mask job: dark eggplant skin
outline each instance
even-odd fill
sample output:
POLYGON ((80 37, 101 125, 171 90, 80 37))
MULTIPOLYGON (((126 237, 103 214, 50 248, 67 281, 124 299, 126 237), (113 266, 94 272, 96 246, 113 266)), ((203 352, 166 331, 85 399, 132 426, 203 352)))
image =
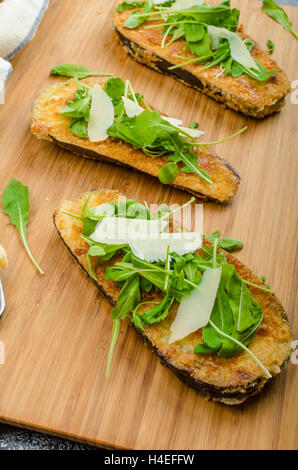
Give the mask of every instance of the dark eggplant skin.
MULTIPOLYGON (((247 116, 259 119, 263 118, 280 110, 285 103, 285 99, 290 90, 289 82, 285 74, 269 56, 255 43, 253 50, 256 58, 270 69, 277 69, 277 73, 268 81, 275 89, 273 94, 268 90, 256 98, 261 88, 258 82, 245 76, 245 80, 241 76, 240 78, 226 77, 224 85, 214 79, 214 71, 220 72, 219 67, 210 69, 210 74, 201 75, 193 68, 187 71, 188 67, 169 70, 169 66, 178 65, 171 57, 170 51, 165 52, 166 48, 160 50, 157 46, 162 37, 157 29, 145 31, 142 27, 135 30, 130 30, 123 27, 124 20, 128 17, 128 12, 115 12, 113 18, 113 25, 116 36, 129 56, 138 62, 154 70, 177 79, 185 85, 193 88, 211 97, 226 106, 247 116), (150 37, 144 36, 150 33, 150 37), (244 80, 245 88, 243 86, 244 80)), ((183 48, 179 46, 179 41, 185 45, 185 40, 179 40, 174 44, 178 43, 176 54, 182 55, 183 48)), ((244 35, 240 27, 239 32, 244 38, 251 39, 248 35, 244 35)))
MULTIPOLYGON (((229 405, 237 405, 260 392, 269 381, 267 377, 260 375, 251 380, 252 377, 243 368, 235 371, 243 375, 239 384, 230 386, 219 386, 194 377, 191 370, 181 364, 174 363, 175 356, 171 359, 171 353, 166 357, 154 342, 154 336, 148 331, 141 332, 130 323, 146 344, 158 357, 161 363, 166 366, 184 383, 194 389, 206 398, 229 405)), ((53 220, 58 233, 64 244, 76 262, 87 276, 94 284, 101 294, 105 296, 114 307, 119 291, 115 289, 113 281, 103 281, 104 277, 98 278, 97 282, 91 276, 84 260, 87 248, 83 248, 81 242, 78 245, 77 238, 77 228, 74 232, 74 239, 65 237, 63 231, 66 227, 68 235, 71 231, 66 226, 70 222, 66 221, 65 217, 72 219, 70 216, 63 216, 60 209, 55 212, 53 220)), ((278 299, 274 298, 271 302, 274 306, 270 307, 276 315, 276 309, 280 318, 281 328, 286 331, 287 342, 287 346, 283 351, 280 359, 278 368, 271 370, 272 376, 278 375, 286 365, 289 359, 291 337, 287 317, 278 299)), ((229 255, 227 255, 237 266, 245 272, 250 273, 239 261, 229 255)), ((110 191, 111 196, 115 198, 115 192, 110 191)), ((71 209, 71 205, 68 204, 67 210, 71 209)))

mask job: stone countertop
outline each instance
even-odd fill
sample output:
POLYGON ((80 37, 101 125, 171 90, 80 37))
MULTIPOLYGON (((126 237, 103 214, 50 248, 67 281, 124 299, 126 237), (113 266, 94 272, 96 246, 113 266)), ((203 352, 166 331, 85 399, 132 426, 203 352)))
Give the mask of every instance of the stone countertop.
MULTIPOLYGON (((44 434, 26 430, 13 427, 8 425, 0 424, 0 450, 96 450, 96 448, 71 441, 54 437, 44 434)), ((277 3, 287 5, 298 6, 298 0, 278 0, 277 3)))

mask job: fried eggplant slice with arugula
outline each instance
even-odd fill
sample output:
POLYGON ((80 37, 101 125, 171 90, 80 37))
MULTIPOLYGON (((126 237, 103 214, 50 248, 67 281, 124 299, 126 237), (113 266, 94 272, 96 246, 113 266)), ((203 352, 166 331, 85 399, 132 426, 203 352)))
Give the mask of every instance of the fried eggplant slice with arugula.
POLYGON ((255 118, 263 118, 281 109, 290 90, 288 80, 285 74, 267 52, 266 52, 239 27, 239 10, 231 8, 229 0, 225 0, 215 6, 199 0, 179 0, 167 2, 156 2, 150 0, 143 2, 121 2, 113 15, 114 30, 126 52, 137 61, 159 72, 169 75, 211 97, 234 110, 255 118))
MULTIPOLYGON (((237 192, 240 180, 239 175, 227 162, 211 153, 197 138, 204 133, 194 128, 186 128, 182 126, 182 121, 164 116, 152 110, 141 95, 133 91, 130 81, 125 83, 119 78, 112 78, 108 80, 96 79, 89 79, 82 81, 74 79, 60 86, 51 87, 40 94, 33 103, 31 129, 36 138, 52 141, 69 150, 86 158, 107 161, 134 169, 159 178, 163 184, 168 184, 190 193, 204 200, 211 200, 222 203, 228 202, 237 192), (99 122, 99 133, 94 137, 94 129, 90 124, 95 122, 95 128, 99 122), (95 92, 99 109, 93 106, 95 92), (105 91, 100 94, 99 89, 105 91)), ((61 73, 73 73, 64 67, 61 73)))
MULTIPOLYGON (((109 368, 121 321, 130 321, 147 345, 155 352, 162 363, 169 367, 177 377, 209 399, 231 405, 239 404, 260 392, 266 383, 279 374, 288 361, 291 349, 291 333, 286 314, 279 300, 260 279, 255 276, 247 267, 226 251, 221 250, 223 246, 231 250, 242 245, 232 239, 220 239, 216 233, 202 244, 196 252, 185 255, 167 252, 166 262, 147 262, 137 256, 130 245, 105 244, 96 231, 104 221, 107 207, 112 208, 114 220, 123 213, 123 207, 130 208, 135 204, 137 209, 132 212, 137 217, 150 219, 148 223, 156 223, 156 217, 151 215, 148 208, 132 200, 126 200, 118 191, 98 190, 89 194, 85 193, 76 200, 63 202, 54 215, 54 223, 63 242, 77 263, 94 283, 98 290, 107 297, 113 306, 112 315, 114 327, 109 356, 109 368), (216 297, 209 307, 212 311, 209 321, 204 327, 197 329, 197 322, 204 314, 206 299, 199 301, 196 296, 195 308, 180 310, 184 301, 198 294, 203 296, 207 293, 216 297), (187 314, 189 326, 189 313, 196 322, 188 332, 183 331, 187 314), (212 277, 219 269, 221 274, 217 281, 217 292, 212 290, 212 277), (178 321, 178 329, 173 326, 178 321), (205 278, 208 272, 209 281, 205 278)), ((112 371, 121 366, 113 364, 112 371)), ((146 241, 146 249, 151 242, 146 241)))

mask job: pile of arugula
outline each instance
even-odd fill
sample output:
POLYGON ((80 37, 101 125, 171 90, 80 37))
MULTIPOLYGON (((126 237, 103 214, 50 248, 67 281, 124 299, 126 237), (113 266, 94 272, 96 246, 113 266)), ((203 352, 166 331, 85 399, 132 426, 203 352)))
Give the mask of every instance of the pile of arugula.
MULTIPOLYGON (((114 350, 119 332, 121 320, 127 317, 138 329, 143 330, 149 325, 157 324, 166 318, 174 301, 179 302, 200 284, 204 271, 222 266, 222 275, 216 299, 209 323, 202 331, 204 342, 197 345, 193 351, 198 354, 217 354, 223 357, 230 357, 240 353, 244 349, 252 356, 268 376, 271 375, 247 347, 250 343, 263 318, 262 309, 252 297, 246 284, 271 292, 265 287, 253 284, 241 278, 237 273, 233 265, 227 263, 224 253, 217 248, 223 247, 229 252, 241 249, 243 245, 240 241, 230 238, 220 238, 220 232, 214 232, 208 239, 214 245, 203 245, 199 253, 195 252, 182 256, 175 253, 168 253, 166 263, 160 262, 152 263, 142 260, 133 254, 128 245, 111 245, 94 242, 90 236, 99 220, 103 220, 104 214, 88 208, 89 197, 84 205, 81 215, 74 215, 68 212, 64 213, 81 219, 84 223, 82 237, 90 246, 87 256, 89 270, 92 276, 97 280, 91 263, 99 257, 103 260, 108 260, 118 254, 123 254, 122 259, 106 269, 105 278, 116 282, 121 289, 116 306, 112 309, 113 333, 109 353, 106 373, 108 377, 114 350), (141 302, 142 291, 148 294, 158 292, 162 295, 162 301, 153 301, 141 302), (149 308, 145 313, 139 314, 139 308, 147 303, 149 308)), ((127 217, 146 219, 156 218, 149 212, 148 208, 133 200, 129 200, 118 203, 110 202, 114 217, 127 217)), ((167 207, 163 207, 158 213, 157 217, 168 218, 172 213, 167 207)))
MULTIPOLYGON (((127 86, 121 78, 111 78, 105 82, 104 90, 112 99, 116 116, 113 124, 108 130, 109 136, 123 141, 130 144, 135 148, 140 149, 150 157, 160 156, 167 153, 170 164, 165 165, 159 172, 160 181, 164 184, 172 183, 178 174, 178 168, 177 163, 181 162, 184 165, 180 168, 181 172, 198 174, 205 182, 212 183, 212 181, 207 173, 198 166, 198 155, 194 153, 193 148, 200 145, 198 141, 187 135, 185 137, 181 135, 181 131, 165 120, 156 112, 146 109, 138 116, 129 118, 126 114, 122 97, 127 97, 139 104, 145 104, 143 96, 133 91, 131 86, 127 86)), ((73 134, 88 139, 88 125, 91 102, 91 92, 92 88, 84 83, 78 81, 74 99, 62 109, 61 114, 72 118, 69 128, 73 134)))
MULTIPOLYGON (((182 10, 171 10, 168 7, 175 2, 169 2, 169 5, 164 3, 161 5, 153 4, 151 0, 143 2, 131 2, 127 1, 120 4, 116 11, 122 11, 130 9, 135 9, 123 25, 129 29, 134 29, 138 27, 146 21, 155 21, 159 20, 163 22, 146 26, 146 28, 153 28, 163 26, 163 34, 162 47, 168 46, 178 39, 183 38, 186 43, 186 49, 190 50, 197 57, 189 60, 180 56, 176 57, 183 59, 183 63, 170 67, 169 70, 183 67, 191 63, 204 63, 203 70, 220 64, 226 75, 231 75, 235 77, 245 74, 253 78, 258 81, 264 81, 270 78, 277 70, 268 70, 256 61, 257 68, 249 68, 245 67, 233 59, 231 55, 230 45, 228 39, 221 39, 217 49, 212 50, 212 42, 208 32, 208 25, 224 28, 232 32, 236 32, 238 25, 240 12, 237 8, 232 9, 230 5, 230 0, 224 0, 216 6, 212 6, 205 3, 182 10), (167 42, 168 37, 172 38, 167 42)), ((245 41, 248 49, 250 52, 254 44, 252 41, 245 41)))
MULTIPOLYGON (((247 127, 226 138, 213 142, 200 142, 185 131, 162 118, 158 112, 152 111, 141 94, 135 93, 129 80, 125 82, 120 78, 111 78, 105 82, 104 90, 112 100, 115 113, 115 118, 113 124, 107 131, 109 136, 123 141, 142 151, 152 158, 164 155, 168 156, 168 162, 160 169, 158 174, 160 181, 164 184, 170 184, 176 179, 178 171, 197 174, 203 180, 212 185, 211 177, 199 167, 198 156, 194 151, 197 146, 207 155, 206 145, 214 145, 230 140, 245 131, 247 127), (134 117, 129 117, 126 113, 122 97, 130 99, 139 105, 143 105, 145 111, 134 117)), ((66 84, 75 83, 77 87, 74 97, 61 111, 62 115, 71 118, 69 129, 75 135, 82 138, 88 138, 88 126, 92 95, 92 87, 78 80, 80 76, 86 77, 95 74, 84 67, 73 64, 64 64, 53 68, 50 73, 54 75, 65 75, 75 80, 64 82, 47 96, 46 103, 51 95, 66 84)), ((190 129, 198 128, 198 122, 190 124, 190 129)))

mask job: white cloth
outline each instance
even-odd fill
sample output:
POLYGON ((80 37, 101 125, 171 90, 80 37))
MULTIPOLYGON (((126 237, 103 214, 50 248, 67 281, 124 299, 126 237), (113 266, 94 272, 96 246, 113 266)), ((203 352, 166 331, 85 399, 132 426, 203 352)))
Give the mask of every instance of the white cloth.
POLYGON ((0 95, 3 89, 4 85, 12 69, 11 64, 7 61, 11 58, 34 37, 35 33, 44 13, 48 6, 50 0, 3 0, 0 4, 0 95))

